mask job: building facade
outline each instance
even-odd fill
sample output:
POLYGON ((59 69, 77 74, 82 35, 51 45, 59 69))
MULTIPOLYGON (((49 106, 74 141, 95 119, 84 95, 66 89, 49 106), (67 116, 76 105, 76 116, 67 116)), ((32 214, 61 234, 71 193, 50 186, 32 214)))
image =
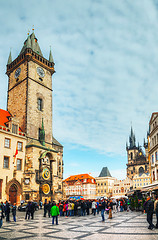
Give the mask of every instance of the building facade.
POLYGON ((88 174, 78 174, 80 175, 75 175, 71 176, 63 181, 63 186, 65 194, 65 198, 74 197, 82 196, 85 199, 94 199, 96 196, 96 183, 95 178, 94 178, 88 174))
POLYGON ((118 180, 116 179, 113 184, 113 197, 117 197, 118 195, 118 197, 125 196, 133 187, 133 181, 129 178, 127 178, 123 180, 118 180))
POLYGON ((132 180, 135 175, 138 174, 149 173, 149 168, 148 151, 148 144, 144 142, 145 153, 143 152, 141 146, 140 148, 139 143, 137 147, 136 144, 136 140, 135 136, 133 132, 133 130, 131 127, 131 133, 129 139, 129 147, 127 143, 126 146, 128 160, 127 167, 127 177, 131 179, 132 180))
POLYGON ((142 174, 136 174, 133 178, 133 189, 139 190, 143 188, 142 187, 148 186, 150 183, 150 177, 149 173, 144 173, 142 174))
POLYGON ((150 148, 149 152, 150 156, 150 167, 151 183, 158 183, 158 112, 153 112, 149 124, 150 133, 149 134, 149 141, 150 148))
MULTIPOLYGON (((52 83, 52 76, 55 71, 54 68, 54 63, 51 51, 50 50, 49 59, 44 58, 38 43, 38 40, 33 32, 25 41, 21 51, 17 58, 13 61, 10 53, 7 66, 8 84, 7 110, 11 115, 13 119, 16 118, 19 127, 25 135, 26 139, 24 168, 23 171, 22 178, 17 180, 15 175, 11 180, 18 192, 21 188, 21 198, 24 200, 33 200, 37 201, 46 199, 50 200, 62 198, 63 163, 63 146, 53 137, 52 128, 52 83)), ((10 168, 7 175, 12 177, 12 172, 10 168)), ((8 195, 5 189, 6 199, 8 199, 8 195)), ((3 186, 5 181, 1 182, 3 186)), ((18 199, 19 198, 15 198, 17 203, 18 199)), ((6 153, 4 152, 2 159, 6 153)))
POLYGON ((99 176, 95 178, 96 182, 96 196, 99 197, 111 197, 113 193, 113 184, 116 178, 112 177, 107 167, 103 167, 103 168, 99 176))

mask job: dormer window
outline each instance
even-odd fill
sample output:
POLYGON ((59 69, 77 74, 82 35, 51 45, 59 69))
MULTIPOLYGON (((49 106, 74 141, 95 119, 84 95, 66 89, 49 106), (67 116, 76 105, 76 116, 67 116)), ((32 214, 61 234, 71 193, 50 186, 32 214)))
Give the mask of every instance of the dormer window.
POLYGON ((12 133, 18 134, 17 133, 18 129, 18 125, 12 124, 12 133))

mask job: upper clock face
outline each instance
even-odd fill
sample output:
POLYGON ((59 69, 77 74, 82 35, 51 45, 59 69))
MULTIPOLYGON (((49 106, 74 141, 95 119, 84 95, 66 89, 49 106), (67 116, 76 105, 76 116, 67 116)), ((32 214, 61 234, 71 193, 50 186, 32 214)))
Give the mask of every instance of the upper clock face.
POLYGON ((21 68, 18 68, 15 72, 15 78, 19 78, 17 77, 19 76, 21 72, 21 68))
POLYGON ((45 72, 44 71, 41 67, 37 67, 37 72, 39 76, 43 78, 45 76, 45 72))

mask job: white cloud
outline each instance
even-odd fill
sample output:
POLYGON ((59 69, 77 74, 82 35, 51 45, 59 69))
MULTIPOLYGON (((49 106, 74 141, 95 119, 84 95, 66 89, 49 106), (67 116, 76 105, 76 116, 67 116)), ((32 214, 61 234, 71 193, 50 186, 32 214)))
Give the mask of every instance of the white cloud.
POLYGON ((34 1, 28 0, 27 2, 14 0, 1 3, 1 12, 0 19, 1 27, 0 52, 0 77, 1 81, 0 98, 0 104, 1 108, 5 108, 6 102, 7 79, 4 75, 10 46, 12 49, 13 59, 18 55, 22 46, 23 42, 27 35, 27 29, 35 24, 35 33, 38 37, 40 46, 45 57, 48 57, 49 49, 49 45, 52 45, 52 49, 55 62, 56 73, 53 77, 54 101, 53 117, 54 125, 54 134, 61 143, 75 144, 88 147, 110 155, 112 154, 125 156, 125 143, 128 138, 131 121, 135 131, 137 140, 142 144, 144 138, 148 127, 148 122, 152 112, 158 110, 157 98, 158 80, 157 82, 158 70, 158 10, 155 1, 134 1, 88 0, 75 1, 71 0, 56 0, 52 1, 48 0, 40 1, 34 1))

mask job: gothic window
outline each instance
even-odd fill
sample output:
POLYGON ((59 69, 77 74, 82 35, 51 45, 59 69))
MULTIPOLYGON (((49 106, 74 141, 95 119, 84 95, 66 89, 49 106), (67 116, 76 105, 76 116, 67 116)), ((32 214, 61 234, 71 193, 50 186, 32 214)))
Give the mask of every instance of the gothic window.
POLYGON ((153 170, 153 181, 155 181, 155 172, 153 170))
POLYGON ((139 174, 143 174, 144 173, 144 169, 145 168, 141 167, 139 169, 139 174))
POLYGON ((133 158, 133 153, 131 151, 131 161, 133 158))
POLYGON ((38 98, 38 103, 37 101, 38 106, 38 110, 41 111, 43 110, 43 100, 40 98, 38 98))
POLYGON ((145 171, 147 171, 147 165, 145 165, 145 171))
POLYGON ((152 164, 154 164, 154 155, 152 155, 152 164))

